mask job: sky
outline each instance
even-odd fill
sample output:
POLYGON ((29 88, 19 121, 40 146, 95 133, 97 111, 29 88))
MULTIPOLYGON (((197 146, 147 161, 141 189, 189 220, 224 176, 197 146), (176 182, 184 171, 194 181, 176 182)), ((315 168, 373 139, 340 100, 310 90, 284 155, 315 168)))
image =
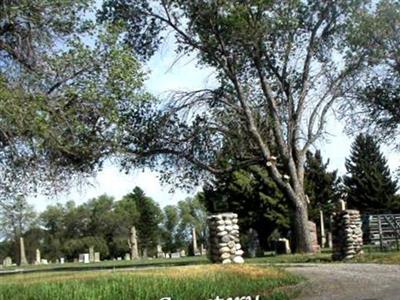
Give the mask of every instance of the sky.
MULTIPOLYGON (((134 172, 128 175, 119 171, 118 167, 108 163, 104 168, 86 187, 73 188, 69 191, 50 198, 40 195, 27 199, 39 211, 43 211, 47 206, 59 202, 64 203, 69 200, 73 200, 77 203, 82 203, 92 198, 105 194, 112 196, 117 200, 126 194, 132 191, 135 186, 139 186, 145 193, 159 203, 161 207, 172 204, 177 204, 177 202, 195 194, 199 191, 199 187, 190 192, 179 190, 171 192, 172 186, 162 185, 158 179, 157 173, 149 170, 134 172)), ((176 56, 170 42, 163 45, 157 53, 144 68, 149 72, 145 87, 154 95, 163 97, 168 91, 180 90, 190 90, 211 87, 213 83, 213 75, 212 70, 198 67, 193 57, 186 57, 176 61, 176 56)), ((345 173, 344 160, 349 154, 353 137, 349 137, 343 133, 344 127, 332 114, 328 119, 327 130, 329 134, 315 144, 315 149, 320 149, 324 160, 329 158, 330 162, 328 169, 333 170, 338 169, 340 175, 345 173)), ((395 152, 388 146, 383 145, 381 149, 387 159, 392 172, 400 166, 400 152, 395 152)))

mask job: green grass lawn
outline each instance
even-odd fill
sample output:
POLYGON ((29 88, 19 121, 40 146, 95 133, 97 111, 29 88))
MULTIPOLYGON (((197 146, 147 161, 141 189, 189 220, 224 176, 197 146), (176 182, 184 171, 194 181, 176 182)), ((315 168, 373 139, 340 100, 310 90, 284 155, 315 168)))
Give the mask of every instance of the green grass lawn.
POLYGON ((146 267, 169 266, 182 266, 189 265, 208 264, 209 262, 206 256, 198 256, 196 257, 188 257, 176 259, 145 259, 126 261, 122 260, 122 261, 112 260, 86 264, 80 263, 50 264, 46 265, 37 265, 15 266, 4 268, 4 270, 22 270, 32 271, 36 270, 41 271, 49 270, 64 271, 72 271, 104 269, 114 269, 134 267, 146 267))
POLYGON ((221 298, 251 296, 254 300, 256 295, 260 295, 259 299, 291 299, 285 287, 297 284, 302 279, 277 268, 252 265, 200 265, 198 266, 173 267, 150 270, 130 271, 116 271, 52 272, 42 272, 27 274, 9 275, 0 277, 0 300, 10 300, 14 299, 23 300, 91 300, 111 299, 126 300, 156 300, 166 297, 176 300, 193 299, 200 300, 214 299, 217 295, 221 298))
MULTIPOLYGON (((61 271, 77 271, 111 269, 134 268, 179 266, 196 265, 210 264, 206 256, 199 256, 197 257, 188 257, 176 259, 153 259, 129 261, 104 261, 97 263, 84 264, 80 263, 51 264, 47 265, 30 265, 21 267, 17 266, 1 269, 4 270, 23 270, 29 272, 35 272, 48 270, 61 271)), ((245 259, 246 263, 253 264, 278 264, 301 263, 328 263, 332 262, 330 251, 324 250, 323 252, 315 254, 302 254, 280 255, 275 255, 273 252, 267 253, 265 257, 245 259)), ((346 262, 373 263, 383 263, 400 264, 400 252, 395 251, 389 252, 380 252, 367 250, 363 256, 346 262)))
POLYGON ((389 252, 365 252, 365 254, 351 261, 351 262, 358 263, 370 263, 391 264, 400 264, 400 252, 398 251, 391 251, 389 252))

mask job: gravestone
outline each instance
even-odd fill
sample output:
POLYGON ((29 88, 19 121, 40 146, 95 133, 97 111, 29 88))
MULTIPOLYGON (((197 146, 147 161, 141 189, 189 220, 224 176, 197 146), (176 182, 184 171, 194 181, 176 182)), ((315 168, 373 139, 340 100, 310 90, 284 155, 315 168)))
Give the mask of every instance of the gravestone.
POLYGON ((257 253, 260 248, 259 237, 257 231, 252 228, 251 227, 248 231, 248 239, 249 239, 247 251, 248 251, 248 257, 254 258, 255 256, 256 258, 257 253))
POLYGON ((22 237, 20 237, 20 263, 18 264, 23 265, 29 264, 28 263, 26 257, 26 255, 24 243, 24 238, 22 237))
POLYGON ((8 267, 12 265, 12 261, 11 257, 5 257, 3 261, 3 265, 4 267, 8 267))
POLYGON ((329 232, 327 234, 327 244, 329 249, 332 249, 333 245, 332 240, 332 234, 333 233, 329 232))
POLYGON ((201 243, 200 248, 201 255, 203 256, 207 254, 207 252, 206 248, 205 248, 203 243, 201 243))
POLYGON ((157 258, 165 258, 165 255, 163 251, 162 252, 162 248, 161 245, 157 245, 157 258))
POLYGON ((322 210, 320 210, 320 223, 321 243, 321 248, 324 248, 326 244, 326 240, 324 219, 324 215, 322 210))
POLYGON ((35 264, 40 264, 41 262, 41 254, 39 249, 36 249, 36 257, 35 264))
POLYGON ((193 254, 196 256, 202 255, 201 254, 198 248, 197 243, 197 237, 195 228, 193 226, 192 231, 192 232, 193 254))
POLYGON ((94 262, 97 263, 101 261, 100 258, 100 252, 95 252, 94 255, 94 262))
POLYGON ((314 253, 316 253, 320 251, 320 246, 318 242, 317 229, 316 225, 314 222, 310 221, 308 221, 308 226, 310 233, 312 249, 314 253))
POLYGON ((180 257, 185 257, 186 255, 186 254, 185 250, 181 250, 180 253, 180 257))
POLYGON ((44 265, 48 265, 48 260, 46 259, 41 259, 41 262, 40 263, 44 265))
POLYGON ((89 262, 92 263, 94 262, 94 248, 95 247, 91 246, 89 248, 89 262))
POLYGON ((165 253, 165 258, 169 259, 170 257, 171 259, 170 254, 170 253, 165 253))
POLYGON ((89 257, 89 253, 82 253, 84 254, 79 254, 79 262, 82 263, 90 263, 89 257))
POLYGON ((122 257, 117 257, 117 261, 122 261, 122 257))
POLYGON ((135 226, 132 226, 130 232, 130 236, 128 242, 131 254, 131 258, 132 260, 140 258, 139 257, 138 246, 137 239, 137 235, 135 226))
POLYGON ((174 258, 172 259, 176 258, 180 258, 180 253, 178 252, 173 252, 175 253, 171 253, 171 258, 174 258))
POLYGON ((291 252, 289 240, 285 238, 279 238, 276 242, 276 253, 279 254, 290 254, 291 252))
POLYGON ((60 264, 64 264, 65 263, 65 259, 66 258, 62 257, 60 259, 60 264))
POLYGON ((130 254, 128 253, 126 253, 124 257, 124 260, 127 261, 131 260, 130 254))

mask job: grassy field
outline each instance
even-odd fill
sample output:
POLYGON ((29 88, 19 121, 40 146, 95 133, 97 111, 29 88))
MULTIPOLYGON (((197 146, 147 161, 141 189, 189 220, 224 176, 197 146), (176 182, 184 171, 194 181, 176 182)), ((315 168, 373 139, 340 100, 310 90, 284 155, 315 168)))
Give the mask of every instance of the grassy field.
POLYGON ((47 270, 66 271, 80 271, 102 269, 117 269, 122 268, 137 267, 180 266, 192 265, 207 264, 209 263, 208 258, 204 256, 188 257, 176 259, 144 259, 128 261, 118 261, 116 260, 104 261, 97 263, 92 263, 88 264, 78 263, 53 264, 43 265, 27 265, 22 267, 16 266, 11 266, 3 269, 6 270, 14 270, 23 269, 28 271, 31 270, 36 270, 43 271, 47 270))
POLYGON ((357 258, 351 261, 351 262, 360 263, 369 263, 390 264, 400 264, 400 252, 396 251, 393 251, 389 252, 374 252, 368 253, 367 251, 364 255, 357 258))
POLYGON ((274 299, 279 300, 290 299, 285 287, 299 283, 301 279, 277 268, 251 265, 203 265, 199 266, 175 267, 148 270, 132 271, 96 271, 74 272, 44 272, 28 274, 11 275, 0 277, 0 300, 10 300, 14 299, 23 300, 99 300, 103 299, 134 300, 156 300, 166 297, 176 300, 193 299, 200 300, 214 299, 217 295, 221 298, 251 296, 254 300, 256 295, 260 295, 259 299, 274 299))

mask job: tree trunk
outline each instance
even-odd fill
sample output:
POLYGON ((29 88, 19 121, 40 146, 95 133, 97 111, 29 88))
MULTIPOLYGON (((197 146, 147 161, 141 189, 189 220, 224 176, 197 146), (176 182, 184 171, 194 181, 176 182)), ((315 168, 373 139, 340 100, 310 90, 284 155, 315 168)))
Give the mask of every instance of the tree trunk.
POLYGON ((309 222, 308 217, 308 213, 307 204, 300 200, 298 200, 295 206, 294 217, 294 233, 295 249, 295 253, 309 253, 313 252, 312 244, 308 222, 309 222))

